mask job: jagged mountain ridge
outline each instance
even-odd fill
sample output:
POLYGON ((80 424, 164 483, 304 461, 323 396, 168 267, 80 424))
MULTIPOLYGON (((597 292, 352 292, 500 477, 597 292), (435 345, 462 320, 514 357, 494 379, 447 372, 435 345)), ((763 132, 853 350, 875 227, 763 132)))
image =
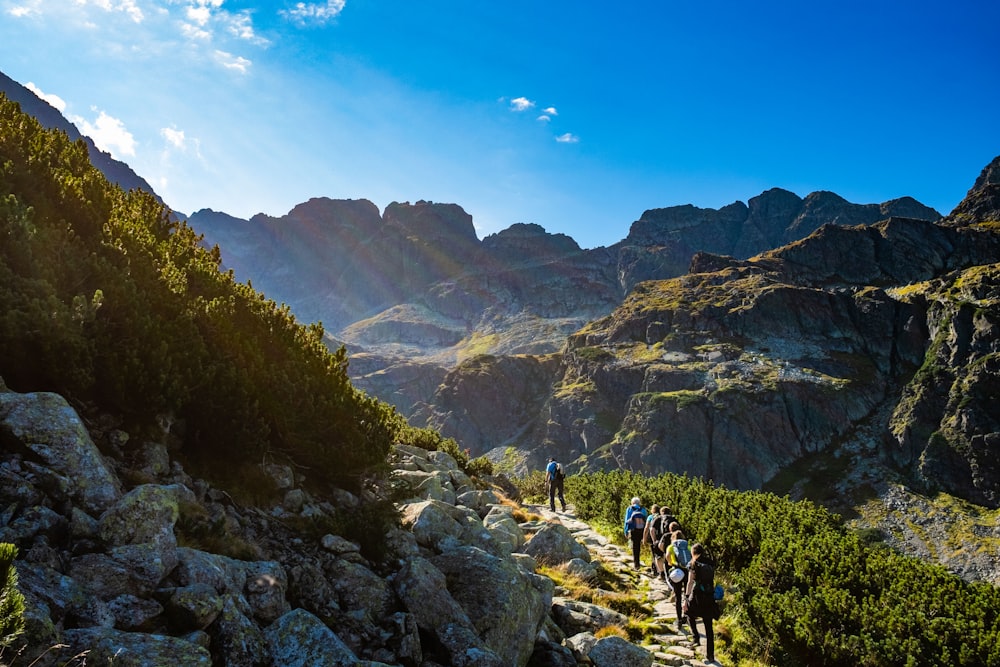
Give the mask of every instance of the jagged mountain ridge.
POLYGON ((1000 245, 996 231, 1000 208, 994 160, 952 217, 940 223, 893 217, 873 225, 825 225, 806 238, 746 260, 703 253, 696 255, 687 276, 639 284, 613 314, 595 321, 570 337, 565 354, 530 360, 549 374, 508 389, 509 399, 494 413, 488 403, 467 399, 463 386, 499 385, 515 381, 500 358, 460 366, 449 373, 423 417, 443 433, 499 460, 516 450, 530 469, 551 452, 580 468, 624 467, 652 474, 663 471, 684 472, 742 489, 761 488, 794 463, 850 445, 865 459, 889 463, 926 490, 940 489, 991 508, 1000 504, 1000 471, 995 464, 999 425, 992 409, 998 394, 996 323, 1000 321, 1000 245), (975 202, 977 223, 955 222, 975 202), (497 421, 516 436, 493 439, 497 421), (542 400, 517 402, 523 396, 543 396, 542 400))
POLYGON ((300 319, 323 321, 336 343, 345 342, 353 354, 353 380, 364 389, 413 416, 431 398, 412 381, 416 367, 437 379, 458 362, 476 354, 547 354, 562 349, 567 336, 590 321, 612 312, 632 287, 647 279, 672 277, 686 272, 692 254, 700 249, 744 258, 772 247, 776 240, 800 237, 824 223, 870 223, 891 214, 937 220, 941 214, 907 197, 873 206, 852 204, 831 193, 815 192, 804 198, 775 188, 751 199, 747 205, 739 201, 720 210, 681 206, 646 211, 623 240, 609 247, 582 249, 567 235, 548 233, 539 225, 519 223, 478 241, 470 215, 456 205, 427 202, 389 204, 381 216, 374 204, 365 200, 312 199, 279 218, 257 215, 248 222, 206 209, 193 214, 189 222, 211 244, 220 246, 224 263, 275 300, 289 304, 300 319))

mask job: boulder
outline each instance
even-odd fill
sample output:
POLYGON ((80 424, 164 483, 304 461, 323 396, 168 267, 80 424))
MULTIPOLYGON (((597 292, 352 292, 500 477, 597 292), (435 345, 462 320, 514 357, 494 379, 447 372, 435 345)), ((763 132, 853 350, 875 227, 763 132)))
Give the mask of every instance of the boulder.
POLYGON ((438 646, 444 655, 439 657, 449 665, 508 665, 488 647, 477 633, 467 612, 450 593, 444 574, 426 559, 418 557, 406 563, 391 579, 400 602, 413 619, 421 633, 433 639, 432 646, 438 646))
POLYGON ((62 639, 66 647, 59 652, 60 659, 64 661, 84 651, 89 651, 86 658, 88 664, 113 665, 117 667, 161 667, 165 665, 183 665, 187 667, 212 667, 211 654, 203 647, 176 637, 142 633, 124 632, 108 628, 87 628, 64 631, 62 639))
POLYGON ((431 562, 445 575, 448 589, 454 599, 464 608, 483 641, 509 665, 525 665, 534 650, 534 640, 551 606, 554 585, 550 579, 527 573, 511 560, 499 558, 473 546, 464 546, 434 557, 431 562))
POLYGON ((2 392, 0 396, 0 435, 15 441, 41 459, 47 467, 69 480, 71 484, 70 495, 89 513, 98 515, 115 502, 121 495, 118 480, 96 447, 78 414, 61 395, 46 392, 26 394, 2 392))
POLYGON ((259 561, 246 564, 247 576, 245 590, 245 597, 250 606, 254 618, 266 624, 271 623, 289 611, 290 605, 286 598, 286 593, 288 586, 287 576, 282 566, 277 561, 259 561))
POLYGON ((184 547, 177 548, 178 564, 171 577, 181 586, 187 586, 199 583, 208 584, 221 594, 229 593, 242 594, 246 584, 247 572, 245 563, 224 556, 184 547))
POLYGON ((186 632, 205 629, 218 617, 222 610, 223 604, 223 599, 212 586, 202 583, 197 583, 190 586, 180 587, 173 590, 165 604, 166 613, 175 629, 186 632))
POLYGON ((566 635, 571 636, 584 632, 595 632, 602 628, 614 625, 625 627, 628 621, 626 616, 618 612, 594 604, 563 598, 556 598, 553 602, 551 611, 553 618, 566 635))
POLYGON ((510 509, 495 504, 489 511, 483 520, 483 524, 497 542, 504 546, 507 553, 521 551, 526 543, 526 538, 524 532, 512 515, 510 509))
POLYGON ((531 538, 523 548, 523 552, 533 557, 540 563, 554 565, 564 563, 576 558, 589 562, 591 558, 589 551, 575 539, 572 533, 561 523, 549 522, 542 526, 531 538))
POLYGON ((598 640, 587 655, 595 667, 651 667, 653 660, 653 656, 649 651, 618 636, 612 635, 598 640))
POLYGON ((163 486, 147 484, 134 488, 124 496, 112 507, 102 514, 99 523, 100 537, 110 545, 122 545, 155 542, 176 547, 176 540, 173 534, 173 528, 179 516, 179 506, 181 502, 195 503, 194 492, 180 485, 163 486))
POLYGON ((271 665, 268 653, 268 646, 263 633, 247 614, 243 612, 235 596, 225 594, 221 612, 214 623, 210 625, 207 631, 218 654, 224 655, 226 667, 263 667, 271 665))
POLYGON ((154 600, 141 598, 127 594, 123 594, 107 602, 107 606, 114 618, 114 627, 127 632, 136 631, 148 631, 153 629, 154 620, 159 618, 163 611, 163 606, 154 600))
POLYGON ((302 609, 295 609, 284 614, 265 629, 264 634, 269 646, 274 667, 312 667, 316 665, 328 665, 332 667, 353 667, 359 663, 358 659, 346 644, 316 617, 302 609))

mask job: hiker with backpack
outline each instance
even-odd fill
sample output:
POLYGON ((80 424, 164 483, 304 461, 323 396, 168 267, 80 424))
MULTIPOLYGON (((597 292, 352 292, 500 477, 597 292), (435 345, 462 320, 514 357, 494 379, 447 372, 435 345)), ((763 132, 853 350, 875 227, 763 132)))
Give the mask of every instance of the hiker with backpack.
POLYGON ((648 511, 642 507, 638 497, 633 497, 630 504, 625 513, 625 523, 624 527, 625 533, 631 540, 634 568, 641 571, 641 561, 640 557, 643 537, 645 531, 648 515, 648 511))
POLYGON ((666 551, 669 545, 671 531, 679 528, 675 518, 666 506, 661 506, 658 515, 652 516, 649 523, 650 540, 654 558, 653 569, 653 576, 664 582, 668 581, 667 574, 666 551))
POLYGON ((714 642, 713 621, 718 617, 718 607, 715 600, 714 565, 703 544, 695 543, 691 548, 692 559, 689 568, 689 576, 685 592, 684 609, 696 644, 700 645, 700 637, 696 624, 696 618, 703 619, 706 638, 706 657, 708 662, 714 662, 714 642))
POLYGON ((676 529, 671 533, 663 538, 663 543, 669 539, 669 544, 664 548, 667 571, 667 578, 673 588, 675 608, 677 619, 677 625, 679 630, 683 627, 684 621, 683 601, 689 578, 688 569, 693 558, 693 554, 683 533, 676 522, 672 522, 671 527, 676 529))
POLYGON ((660 546, 660 541, 664 533, 665 528, 662 522, 663 516, 661 513, 661 508, 655 504, 651 506, 649 519, 647 523, 644 538, 644 543, 649 544, 652 556, 652 561, 650 569, 650 576, 666 580, 662 570, 662 565, 663 552, 660 546))
POLYGON ((561 465, 554 457, 549 457, 546 468, 545 481, 547 485, 549 498, 550 511, 555 512, 555 499, 557 494, 561 505, 562 511, 566 512, 566 503, 564 497, 564 483, 565 475, 561 465))

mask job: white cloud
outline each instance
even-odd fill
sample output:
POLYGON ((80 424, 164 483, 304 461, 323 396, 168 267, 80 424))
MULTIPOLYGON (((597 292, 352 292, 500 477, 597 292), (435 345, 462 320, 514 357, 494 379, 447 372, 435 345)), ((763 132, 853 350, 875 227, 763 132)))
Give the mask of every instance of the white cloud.
POLYGON ((521 112, 525 111, 534 107, 536 103, 524 97, 519 97, 511 100, 510 106, 512 111, 521 112))
POLYGON ((201 5, 199 6, 190 6, 186 9, 185 14, 188 19, 199 26, 205 26, 211 18, 211 8, 201 5))
POLYGON ((537 121, 547 122, 551 121, 551 117, 547 114, 543 114, 537 117, 537 121))
POLYGON ((257 35, 252 24, 250 13, 246 11, 228 16, 228 24, 227 29, 229 33, 239 39, 260 45, 268 45, 270 41, 257 35))
POLYGON ((234 70, 242 74, 246 74, 253 62, 241 56, 236 56, 230 53, 220 50, 216 50, 214 54, 217 62, 227 69, 234 70))
POLYGON ((570 133, 566 133, 556 137, 555 140, 560 143, 579 143, 579 137, 570 133))
POLYGON ((23 18, 41 14, 40 6, 41 4, 41 0, 28 0, 27 2, 23 2, 20 4, 12 5, 7 8, 6 13, 16 18, 23 18))
POLYGON ((556 116, 559 114, 558 113, 555 107, 550 106, 542 110, 542 113, 548 116, 556 116))
POLYGON ((52 94, 47 94, 40 90, 34 83, 29 81, 25 85, 25 87, 33 92, 36 96, 45 101, 60 112, 64 112, 66 108, 66 102, 56 95, 52 94))
POLYGON ((185 134, 183 130, 178 130, 174 128, 162 128, 160 132, 161 136, 171 145, 180 150, 185 150, 185 134))
POLYGON ((324 3, 312 3, 298 2, 291 10, 283 10, 278 12, 289 20, 299 25, 317 24, 321 25, 338 16, 344 9, 347 0, 328 0, 324 3))
POLYGON ((168 152, 171 148, 182 153, 192 152, 195 156, 200 158, 200 141, 197 139, 189 139, 183 130, 179 130, 174 127, 160 129, 160 134, 168 144, 168 152))
POLYGON ((107 12, 120 12, 126 14, 134 23, 141 23, 145 17, 142 11, 134 0, 121 0, 117 2, 110 0, 75 0, 74 4, 82 7, 93 6, 107 12))
POLYGON ((181 24, 181 31, 185 37, 191 40, 197 40, 206 41, 210 40, 212 36, 210 32, 194 24, 186 23, 181 24))
POLYGON ((100 149, 108 152, 117 159, 134 156, 136 143, 134 137, 125 127, 122 121, 109 115, 102 110, 93 124, 85 119, 78 117, 71 117, 70 120, 75 123, 83 134, 89 136, 100 149))

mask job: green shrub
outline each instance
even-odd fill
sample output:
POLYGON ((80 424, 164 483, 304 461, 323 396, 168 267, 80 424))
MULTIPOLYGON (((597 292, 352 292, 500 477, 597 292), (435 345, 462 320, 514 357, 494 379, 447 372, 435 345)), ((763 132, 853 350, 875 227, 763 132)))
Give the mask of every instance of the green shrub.
POLYGON ((24 598, 17 587, 17 574, 14 564, 17 554, 17 548, 13 544, 5 543, 0 543, 0 652, 4 648, 9 647, 24 632, 24 621, 25 603, 24 598))
POLYGON ((738 622, 729 651, 733 659, 780 665, 807 665, 821 667, 871 665, 1000 665, 1000 590, 988 584, 968 583, 940 567, 903 556, 872 541, 877 535, 847 531, 841 518, 809 502, 798 502, 761 492, 738 492, 715 487, 708 482, 670 474, 651 478, 620 471, 567 477, 567 494, 572 493, 579 518, 605 525, 620 526, 628 500, 637 494, 645 505, 666 504, 680 521, 689 540, 705 543, 718 562, 718 576, 734 582, 726 606, 727 622, 738 622))

